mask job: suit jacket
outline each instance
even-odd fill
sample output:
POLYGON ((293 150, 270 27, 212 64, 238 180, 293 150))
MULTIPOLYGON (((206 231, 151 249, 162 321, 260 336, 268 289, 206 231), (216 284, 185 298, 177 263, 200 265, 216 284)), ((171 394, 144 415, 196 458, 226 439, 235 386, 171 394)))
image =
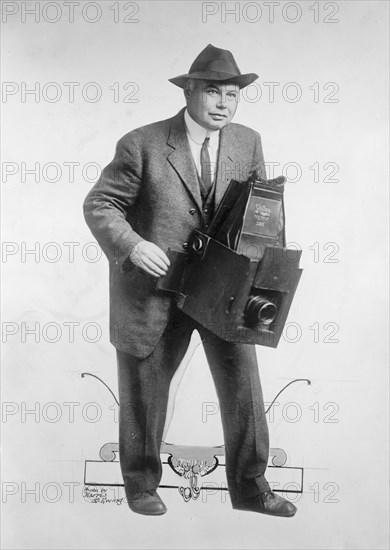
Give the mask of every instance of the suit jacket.
MULTIPOLYGON (((99 179, 87 196, 84 203, 84 211, 86 222, 109 260, 110 272, 110 341, 118 349, 143 359, 151 353, 159 340, 169 320, 170 313, 175 306, 171 297, 155 290, 156 279, 132 264, 127 270, 125 261, 136 244, 143 239, 153 242, 166 252, 168 248, 181 249, 193 230, 201 228, 203 223, 202 206, 198 177, 185 132, 184 109, 172 118, 142 127, 128 133, 118 141, 114 160, 103 170, 99 179)), ((260 135, 249 128, 235 123, 231 123, 221 130, 215 191, 215 205, 219 203, 231 179, 246 181, 251 171, 255 169, 266 178, 260 135)))

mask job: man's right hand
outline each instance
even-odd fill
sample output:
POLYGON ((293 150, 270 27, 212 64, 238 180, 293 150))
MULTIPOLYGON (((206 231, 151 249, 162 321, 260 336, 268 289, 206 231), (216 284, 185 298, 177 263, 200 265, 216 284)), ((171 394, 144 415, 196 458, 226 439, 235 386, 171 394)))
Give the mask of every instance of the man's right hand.
POLYGON ((139 242, 134 248, 129 257, 133 264, 155 277, 159 277, 165 275, 170 265, 170 262, 166 254, 158 246, 151 242, 145 240, 139 242))

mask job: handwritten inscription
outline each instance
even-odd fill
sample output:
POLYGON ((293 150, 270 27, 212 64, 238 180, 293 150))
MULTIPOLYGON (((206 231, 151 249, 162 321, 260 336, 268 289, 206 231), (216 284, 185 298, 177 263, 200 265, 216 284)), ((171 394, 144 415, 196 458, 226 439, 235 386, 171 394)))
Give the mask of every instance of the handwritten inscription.
POLYGON ((122 505, 125 501, 125 497, 119 497, 119 492, 117 487, 90 486, 84 486, 83 491, 83 497, 87 502, 97 504, 108 504, 110 503, 118 505, 122 505))

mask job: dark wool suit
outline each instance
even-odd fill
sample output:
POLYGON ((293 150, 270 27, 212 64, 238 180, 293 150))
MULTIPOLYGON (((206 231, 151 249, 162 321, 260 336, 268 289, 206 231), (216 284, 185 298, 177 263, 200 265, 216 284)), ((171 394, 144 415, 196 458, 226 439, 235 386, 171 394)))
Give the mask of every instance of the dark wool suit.
MULTIPOLYGON (((131 263, 128 258, 135 245, 142 240, 151 241, 166 252, 169 247, 178 250, 182 249, 194 229, 204 227, 207 221, 203 208, 198 176, 186 135, 183 108, 175 117, 131 131, 119 140, 113 161, 104 169, 100 178, 86 198, 84 208, 86 221, 110 262, 110 340, 117 350, 120 406, 120 459, 126 492, 129 497, 138 492, 157 488, 161 477, 159 452, 165 419, 170 380, 185 354, 193 329, 199 329, 219 399, 225 440, 227 480, 233 504, 269 488, 264 475, 268 458, 268 432, 254 346, 227 343, 214 336, 179 311, 170 296, 155 290, 156 279, 131 263)), ((218 205, 231 179, 245 181, 255 168, 265 179, 264 162, 259 134, 242 125, 231 123, 221 130, 215 185, 214 204, 218 205)))

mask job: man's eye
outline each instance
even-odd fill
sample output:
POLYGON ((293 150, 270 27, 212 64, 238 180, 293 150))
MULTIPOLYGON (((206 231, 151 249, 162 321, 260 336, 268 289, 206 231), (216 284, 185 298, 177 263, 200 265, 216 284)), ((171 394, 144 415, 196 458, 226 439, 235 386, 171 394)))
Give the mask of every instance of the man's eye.
POLYGON ((218 93, 218 91, 214 89, 211 89, 206 92, 209 94, 210 94, 214 95, 218 93))
POLYGON ((231 92, 227 93, 227 96, 231 99, 235 99, 237 98, 237 94, 234 92, 231 92))

